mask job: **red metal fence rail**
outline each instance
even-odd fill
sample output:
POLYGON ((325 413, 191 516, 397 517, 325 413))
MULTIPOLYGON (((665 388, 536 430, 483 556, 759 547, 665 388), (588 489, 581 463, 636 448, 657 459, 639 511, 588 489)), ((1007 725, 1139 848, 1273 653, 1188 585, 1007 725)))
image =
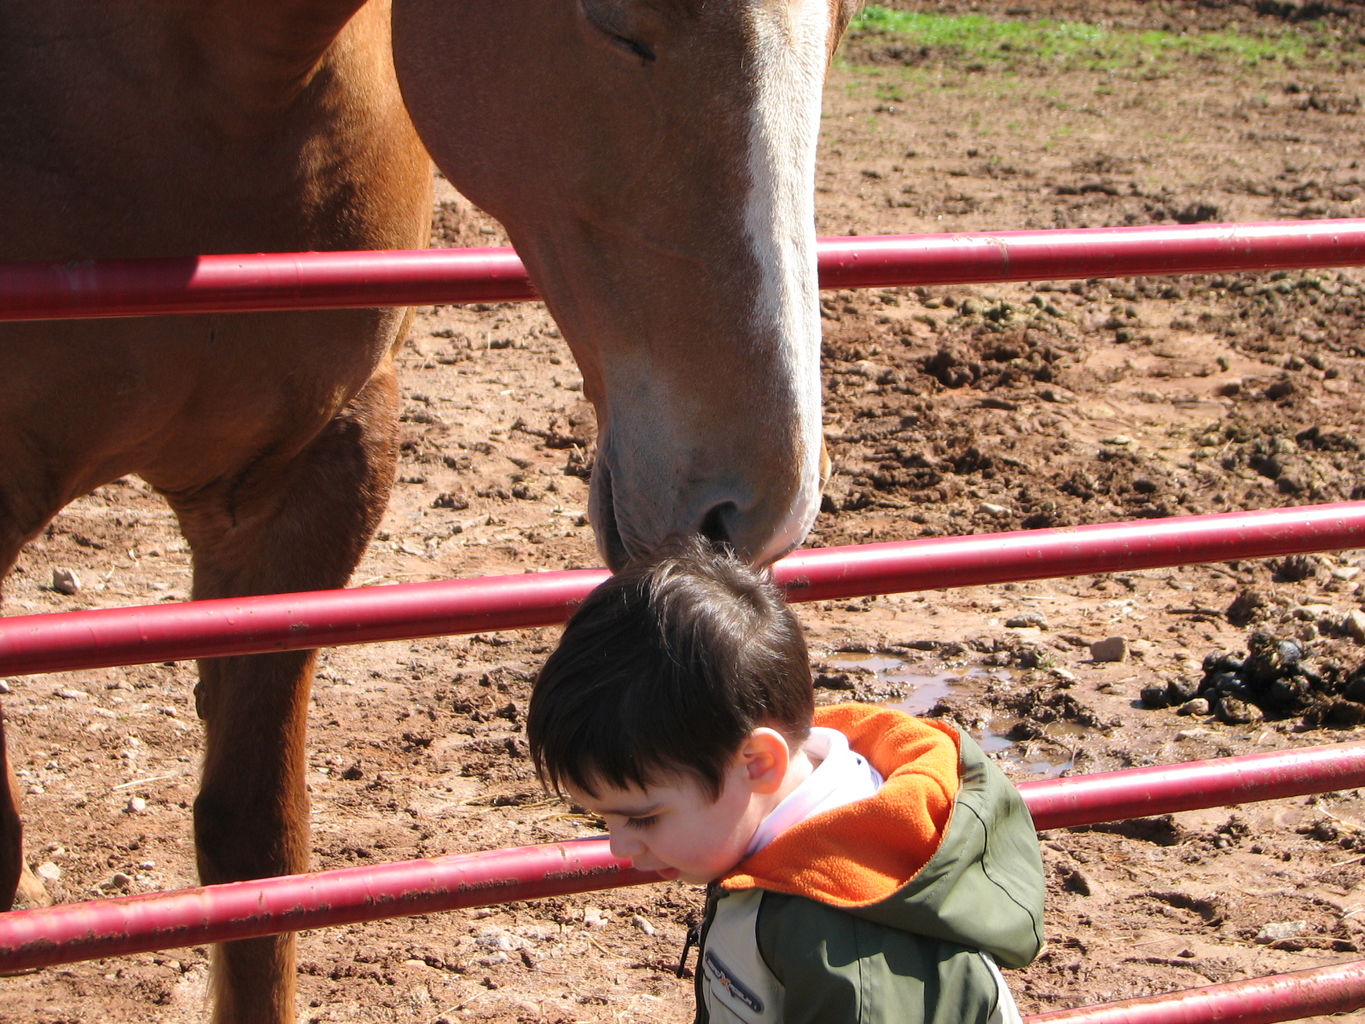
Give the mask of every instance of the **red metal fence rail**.
POLYGON ((1269 1024, 1311 1016, 1344 1013, 1365 1008, 1365 959, 1346 963, 1194 989, 1162 995, 1024 1016, 1025 1024, 1212 1024, 1269 1024))
MULTIPOLYGON (((162 259, 0 264, 0 321, 294 309, 443 304, 524 300, 536 297, 519 259, 510 248, 215 255, 162 259)), ((859 288, 1247 271, 1365 265, 1365 218, 1230 224, 1173 225, 924 235, 827 238, 819 242, 820 279, 823 288, 859 288)))
MULTIPOLYGON (((0 915, 0 972, 173 947, 610 888, 658 880, 654 873, 636 871, 611 855, 606 837, 249 881, 21 911, 0 915)), ((1040 830, 1365 786, 1365 743, 1351 743, 1023 783, 1018 786, 1040 830)))
MULTIPOLYGON (((604 839, 147 895, 0 915, 0 971, 130 952, 650 881, 611 856, 604 839)), ((574 572, 0 619, 0 675, 542 625, 561 621, 604 572, 574 572)), ((519 261, 509 249, 371 253, 272 254, 0 266, 0 321, 519 300, 536 297, 519 261)), ((953 538, 800 553, 778 564, 774 573, 794 600, 811 600, 1354 547, 1365 543, 1365 501, 1294 509, 953 538)), ((829 289, 1365 265, 1365 219, 834 239, 820 242, 821 286, 829 289)), ((1365 743, 1022 784, 1040 829, 1365 785, 1365 743)), ((1030 1016, 1029 1024, 1181 1024, 1211 1021, 1257 1024, 1365 1007, 1365 960, 1159 997, 1030 1016)))
MULTIPOLYGON (((577 603, 606 576, 605 570, 573 570, 505 576, 0 618, 0 676, 543 626, 564 621, 577 603)), ((1365 547, 1365 501, 1311 506, 919 540, 800 551, 776 563, 773 574, 793 601, 810 601, 1360 547, 1365 547)))

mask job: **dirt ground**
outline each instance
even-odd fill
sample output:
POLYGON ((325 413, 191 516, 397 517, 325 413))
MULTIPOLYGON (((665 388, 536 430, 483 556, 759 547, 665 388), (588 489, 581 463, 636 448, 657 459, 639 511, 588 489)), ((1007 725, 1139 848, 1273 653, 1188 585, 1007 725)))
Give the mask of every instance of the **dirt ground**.
MULTIPOLYGON (((1331 271, 825 293, 827 426, 835 473, 811 544, 819 546, 1364 499, 1365 273, 1331 271)), ((1303 56, 1249 62, 1189 54, 1101 70, 1083 60, 988 62, 867 34, 850 40, 828 86, 818 200, 823 235, 1364 216, 1365 9, 1353 4, 1014 0, 896 6, 1020 18, 1069 17, 1118 28, 1308 36, 1303 56)), ((1016 780, 1365 739, 1365 559, 1356 551, 802 605, 824 700, 887 700, 955 720, 987 741, 1016 780), (1097 661, 1089 644, 1120 636, 1126 659, 1097 661)), ((1365 954, 1365 796, 1354 790, 1042 835, 1049 884, 1047 950, 1010 979, 1026 1014, 1359 959, 1365 954)), ((382 532, 353 581, 360 585, 598 565, 584 513, 594 428, 571 357, 541 307, 424 308, 402 353, 406 422, 401 480, 382 532)), ((529 680, 557 633, 549 629, 325 651, 315 693, 310 771, 317 869, 535 843, 593 832, 594 824, 540 794, 526 763, 522 725, 529 680)), ((700 892, 676 883, 304 933, 299 1019, 309 1022, 689 1021, 692 983, 674 972, 700 892)), ((31 858, 60 902, 193 885, 189 816, 200 748, 189 664, 10 678, 4 703, 26 797, 31 858)), ((164 505, 131 478, 78 501, 26 550, 5 594, 7 615, 186 599, 187 552, 164 505), (74 569, 82 584, 73 595, 52 588, 54 569, 74 569)), ((44 1024, 117 1021, 168 1024, 204 1019, 207 950, 201 946, 0 979, 0 1020, 44 1024)), ((438 245, 502 244, 498 228, 444 186, 439 193, 438 245)))

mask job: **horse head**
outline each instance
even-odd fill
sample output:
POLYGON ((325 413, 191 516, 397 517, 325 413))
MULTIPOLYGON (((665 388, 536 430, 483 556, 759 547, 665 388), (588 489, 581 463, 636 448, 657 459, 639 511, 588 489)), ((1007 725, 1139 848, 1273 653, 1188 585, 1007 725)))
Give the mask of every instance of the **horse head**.
POLYGON ((603 556, 615 568, 676 535, 702 533, 760 564, 772 561, 803 541, 818 509, 826 461, 821 437, 820 332, 814 217, 814 171, 824 71, 856 3, 848 0, 516 0, 517 18, 507 17, 507 0, 395 0, 394 56, 409 112, 436 163, 462 193, 502 222, 575 355, 599 423, 590 512, 603 556))

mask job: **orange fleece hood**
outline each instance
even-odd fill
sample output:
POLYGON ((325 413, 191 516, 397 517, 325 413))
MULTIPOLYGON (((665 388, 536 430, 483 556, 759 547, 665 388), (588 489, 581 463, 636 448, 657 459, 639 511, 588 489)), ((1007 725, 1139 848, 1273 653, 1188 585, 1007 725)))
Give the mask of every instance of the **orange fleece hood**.
POLYGON ((947 830, 959 786, 959 745, 956 731, 948 724, 919 718, 892 709, 856 704, 846 704, 816 709, 814 725, 839 730, 886 780, 875 796, 839 807, 797 824, 738 865, 720 884, 728 891, 757 888, 803 896, 837 907, 863 907, 882 901, 901 889, 934 856, 947 830))

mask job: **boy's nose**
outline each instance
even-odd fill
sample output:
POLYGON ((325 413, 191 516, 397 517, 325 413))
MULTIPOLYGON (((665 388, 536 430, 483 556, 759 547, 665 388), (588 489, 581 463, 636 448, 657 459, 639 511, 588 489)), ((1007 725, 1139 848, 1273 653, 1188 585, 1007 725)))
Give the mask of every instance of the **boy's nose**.
POLYGON ((609 848, 613 856, 622 859, 632 859, 638 856, 643 849, 643 844, 636 839, 612 830, 609 835, 609 848))

